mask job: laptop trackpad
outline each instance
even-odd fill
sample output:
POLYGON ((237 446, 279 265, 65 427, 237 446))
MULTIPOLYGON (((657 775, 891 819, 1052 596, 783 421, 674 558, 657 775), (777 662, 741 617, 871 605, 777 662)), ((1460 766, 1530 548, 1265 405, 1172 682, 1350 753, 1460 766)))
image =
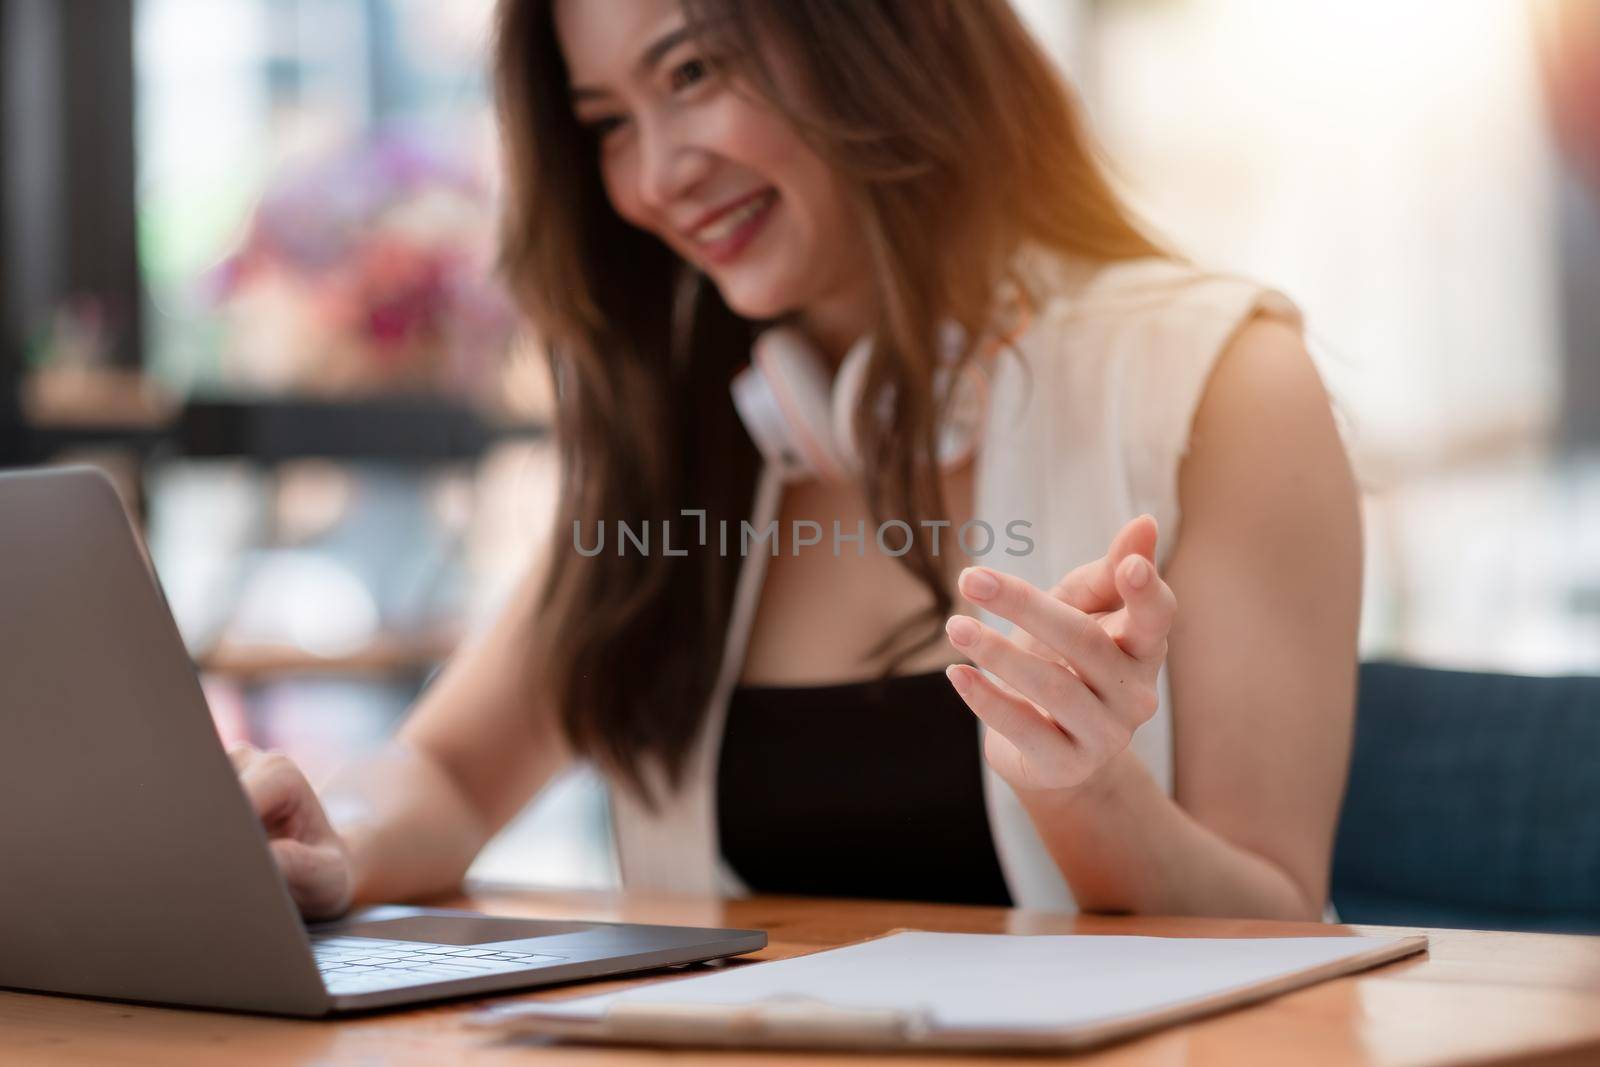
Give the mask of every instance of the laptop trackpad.
POLYGON ((402 941, 412 941, 462 946, 577 933, 593 928, 591 923, 548 920, 520 919, 470 915, 423 915, 343 923, 325 929, 326 933, 344 937, 366 937, 402 941))

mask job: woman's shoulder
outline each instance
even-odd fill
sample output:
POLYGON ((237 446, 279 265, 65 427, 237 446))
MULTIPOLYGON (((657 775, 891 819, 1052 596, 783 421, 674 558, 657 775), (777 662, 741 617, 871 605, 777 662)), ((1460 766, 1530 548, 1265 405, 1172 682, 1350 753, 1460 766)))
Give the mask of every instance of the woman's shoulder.
POLYGON ((1095 259, 1059 250, 1028 246, 1017 255, 1013 272, 1041 328, 1118 333, 1135 329, 1148 340, 1170 334, 1179 351, 1224 342, 1240 324, 1257 314, 1281 319, 1299 329, 1303 324, 1299 308, 1279 290, 1246 276, 1209 268, 1174 256, 1153 255, 1119 260, 1095 259))
POLYGON ((1266 331, 1278 355, 1303 342, 1301 311, 1285 294, 1258 281, 1173 258, 1152 256, 1116 261, 1095 261, 1060 253, 1034 251, 1019 260, 1016 276, 1032 306, 1034 318, 1016 347, 1026 371, 1013 379, 1016 410, 1031 410, 1039 426, 1069 426, 1072 432, 1041 431, 1040 442, 1059 442, 1061 462, 1071 462, 1076 454, 1091 463, 1109 463, 1126 478, 1123 493, 1136 510, 1154 513, 1165 530, 1176 528, 1178 464, 1189 449, 1195 417, 1208 384, 1224 353, 1248 338, 1262 339, 1249 326, 1265 318, 1291 328, 1266 331))
POLYGON ((1019 261, 1018 278, 1036 315, 1024 335, 1025 359, 1057 405, 1109 404, 1126 414, 1124 427, 1137 447, 1153 442, 1179 451, 1196 404, 1220 356, 1258 319, 1276 320, 1303 337, 1303 319, 1297 306, 1279 290, 1244 276, 1210 269, 1177 258, 1152 256, 1116 261, 1095 261, 1062 253, 1035 251, 1019 261))

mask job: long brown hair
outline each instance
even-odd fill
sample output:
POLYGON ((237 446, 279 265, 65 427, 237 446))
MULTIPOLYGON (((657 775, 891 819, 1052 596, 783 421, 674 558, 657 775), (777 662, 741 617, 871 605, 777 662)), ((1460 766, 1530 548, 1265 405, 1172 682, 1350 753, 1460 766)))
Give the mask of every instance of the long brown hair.
MULTIPOLYGON (((508 169, 503 264, 514 292, 543 343, 555 382, 561 489, 551 565, 540 597, 537 657, 570 744, 652 801, 650 764, 677 786, 720 667, 740 557, 719 552, 715 535, 683 554, 573 551, 574 533, 617 524, 683 525, 682 509, 703 509, 710 529, 747 520, 759 463, 729 397, 729 381, 747 358, 758 325, 738 318, 707 283, 656 238, 621 221, 606 200, 593 141, 573 116, 549 0, 502 0, 496 53, 497 91, 508 169)), ((945 397, 933 395, 937 326, 952 320, 979 338, 1018 250, 1029 244, 1102 261, 1160 254, 1113 194, 1064 82, 1004 0, 684 0, 686 18, 711 55, 788 117, 842 178, 865 232, 880 308, 865 396, 889 395, 891 419, 857 417, 871 511, 904 520, 922 534, 901 560, 927 587, 932 601, 868 655, 898 649, 885 671, 935 640, 953 601, 920 520, 945 515, 933 440, 945 397), (810 90, 806 108, 783 98, 761 58, 765 48, 781 48, 810 90)))

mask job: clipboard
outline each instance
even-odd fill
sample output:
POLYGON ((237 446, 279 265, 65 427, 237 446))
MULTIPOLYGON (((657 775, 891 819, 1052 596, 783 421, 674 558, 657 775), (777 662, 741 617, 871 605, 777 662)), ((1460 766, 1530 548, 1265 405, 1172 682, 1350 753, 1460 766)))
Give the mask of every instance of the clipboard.
POLYGON ((588 997, 501 1005, 470 1016, 470 1025, 516 1034, 590 1043, 676 1047, 848 1050, 1076 1051, 1107 1044, 1188 1020, 1245 1005, 1425 951, 1426 936, 1207 939, 1081 935, 1011 935, 951 934, 900 930, 851 945, 588 997))

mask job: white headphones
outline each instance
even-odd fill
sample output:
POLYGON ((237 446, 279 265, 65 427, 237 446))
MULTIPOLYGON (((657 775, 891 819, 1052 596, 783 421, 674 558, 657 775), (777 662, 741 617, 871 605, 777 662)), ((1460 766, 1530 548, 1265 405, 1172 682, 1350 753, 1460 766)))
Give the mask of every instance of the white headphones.
MULTIPOLYGON (((871 337, 863 338, 849 349, 830 385, 827 363, 797 329, 777 326, 762 333, 754 344, 751 363, 737 374, 731 384, 733 400, 750 435, 767 461, 777 468, 785 482, 817 479, 838 484, 860 476, 862 462, 853 417, 861 401, 865 376, 872 349, 871 337)), ((952 469, 962 464, 974 453, 988 402, 988 373, 981 359, 970 362, 963 372, 937 436, 937 456, 942 469, 952 469)), ((962 331, 951 323, 942 336, 941 357, 944 363, 936 373, 934 385, 936 397, 948 389, 950 369, 961 349, 962 331)))

